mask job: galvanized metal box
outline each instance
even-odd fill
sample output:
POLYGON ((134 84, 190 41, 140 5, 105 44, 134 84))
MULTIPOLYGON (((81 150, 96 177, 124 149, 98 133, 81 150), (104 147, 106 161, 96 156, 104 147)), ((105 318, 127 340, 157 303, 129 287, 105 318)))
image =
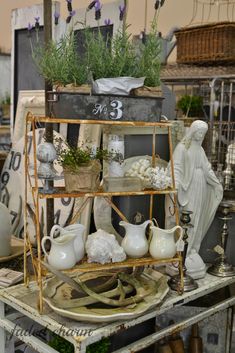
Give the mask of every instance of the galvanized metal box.
POLYGON ((61 92, 53 93, 55 92, 49 94, 49 100, 51 101, 53 114, 58 118, 71 119, 94 120, 121 122, 129 121, 152 122, 158 122, 161 118, 162 105, 163 97, 145 97, 123 96, 97 95, 82 94, 61 92))

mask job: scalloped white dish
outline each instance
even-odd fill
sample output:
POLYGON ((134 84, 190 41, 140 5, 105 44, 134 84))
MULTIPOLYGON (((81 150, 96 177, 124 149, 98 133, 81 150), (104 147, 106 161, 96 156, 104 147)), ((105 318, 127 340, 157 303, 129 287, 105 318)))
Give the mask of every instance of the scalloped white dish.
MULTIPOLYGON (((50 308, 58 314, 64 317, 79 321, 96 322, 108 322, 131 319, 135 318, 160 304, 168 293, 169 289, 167 282, 167 277, 152 269, 145 269, 142 276, 156 281, 158 285, 158 291, 153 295, 149 295, 145 297, 145 300, 139 303, 125 307, 102 307, 102 304, 91 307, 87 306, 67 308, 63 308, 63 302, 68 306, 69 300, 72 299, 72 288, 67 284, 54 277, 48 280, 43 291, 43 298, 50 308)), ((95 278, 99 277, 97 273, 92 273, 94 279, 95 278)), ((73 273, 73 278, 76 277, 73 273)))

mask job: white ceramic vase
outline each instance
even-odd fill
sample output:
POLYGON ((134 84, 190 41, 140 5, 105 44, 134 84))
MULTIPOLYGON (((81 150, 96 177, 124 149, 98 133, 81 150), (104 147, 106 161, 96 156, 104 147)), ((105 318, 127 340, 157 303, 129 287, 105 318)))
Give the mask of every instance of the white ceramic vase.
POLYGON ((11 221, 10 214, 8 209, 4 204, 0 203, 0 245, 1 243, 0 250, 0 257, 5 257, 10 255, 11 253, 11 221))

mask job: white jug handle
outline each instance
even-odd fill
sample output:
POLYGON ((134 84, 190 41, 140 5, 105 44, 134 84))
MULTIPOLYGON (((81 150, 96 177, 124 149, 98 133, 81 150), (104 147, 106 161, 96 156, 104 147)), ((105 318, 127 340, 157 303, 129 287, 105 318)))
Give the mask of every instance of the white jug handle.
POLYGON ((154 218, 152 218, 151 221, 153 224, 154 225, 158 227, 159 229, 159 225, 156 219, 154 218))
POLYGON ((177 241, 176 240, 176 245, 180 244, 178 243, 181 242, 184 234, 184 231, 182 227, 178 225, 175 227, 175 232, 178 228, 180 231, 180 235, 177 241))
POLYGON ((54 238, 54 233, 55 235, 56 231, 59 231, 60 232, 60 234, 63 229, 62 227, 58 225, 54 225, 51 229, 50 233, 50 237, 53 238, 54 238))
POLYGON ((42 249, 46 257, 47 256, 49 255, 46 250, 45 247, 45 243, 48 239, 51 243, 51 237, 47 236, 45 236, 42 238, 41 245, 42 249))
MULTIPOLYGON (((153 231, 150 226, 149 230, 149 234, 148 243, 150 244, 152 240, 153 235, 153 231)), ((155 225, 155 226, 159 227, 157 220, 154 218, 153 218, 150 220, 151 224, 151 225, 155 225)))

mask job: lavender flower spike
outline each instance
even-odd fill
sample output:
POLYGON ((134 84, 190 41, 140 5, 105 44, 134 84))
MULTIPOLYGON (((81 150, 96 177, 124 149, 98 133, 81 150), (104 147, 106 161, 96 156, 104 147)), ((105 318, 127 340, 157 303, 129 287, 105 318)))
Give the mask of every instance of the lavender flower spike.
POLYGON ((60 12, 59 14, 56 10, 54 13, 54 21, 55 25, 58 25, 60 14, 60 12))
POLYGON ((109 19, 105 19, 104 24, 107 26, 112 24, 111 20, 109 19))
POLYGON ((161 7, 162 7, 165 1, 166 0, 156 0, 155 3, 155 7, 154 5, 155 9, 156 10, 157 10, 161 7))
POLYGON ((70 12, 69 15, 66 20, 66 23, 69 24, 72 18, 76 13, 76 11, 74 10, 70 12))
POLYGON ((91 10, 95 5, 97 1, 98 0, 94 0, 88 5, 87 10, 87 11, 91 10))
POLYGON ((98 21, 101 17, 101 7, 102 7, 100 2, 101 1, 97 0, 95 4, 95 20, 96 20, 98 21))
POLYGON ((101 5, 100 1, 98 0, 96 0, 95 7, 95 11, 100 11, 102 6, 101 5))
POLYGON ((71 12, 72 10, 72 0, 66 0, 67 2, 67 6, 68 12, 71 12))
POLYGON ((32 33, 33 25, 30 23, 29 22, 27 28, 28 32, 27 36, 30 37, 32 36, 32 33))
POLYGON ((39 30, 40 24, 39 25, 40 17, 36 17, 34 18, 35 20, 35 27, 36 31, 38 28, 39 30))
POLYGON ((33 25, 30 23, 28 23, 28 27, 27 28, 29 32, 33 29, 33 25))
POLYGON ((126 8, 125 5, 119 5, 119 12, 120 12, 119 16, 119 20, 122 21, 123 20, 126 8))

